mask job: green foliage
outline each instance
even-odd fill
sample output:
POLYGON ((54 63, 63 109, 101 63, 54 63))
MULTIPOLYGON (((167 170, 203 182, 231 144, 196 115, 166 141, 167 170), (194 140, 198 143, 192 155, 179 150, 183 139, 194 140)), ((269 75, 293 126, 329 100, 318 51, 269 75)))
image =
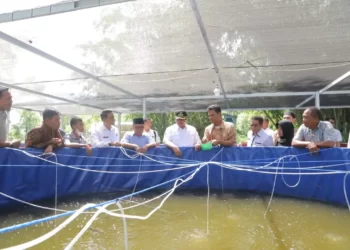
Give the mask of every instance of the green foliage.
POLYGON ((250 129, 250 121, 251 117, 256 116, 268 117, 270 121, 269 127, 274 130, 275 130, 275 126, 274 125, 279 121, 283 119, 283 115, 284 111, 280 110, 269 111, 267 110, 249 110, 251 111, 246 111, 234 112, 235 115, 237 115, 236 128, 237 138, 237 142, 247 141, 247 134, 250 129))
POLYGON ((10 131, 9 136, 9 140, 12 140, 19 139, 22 141, 24 141, 26 134, 32 129, 40 125, 41 123, 41 119, 40 115, 36 112, 24 110, 20 111, 20 122, 17 124, 13 125, 10 131))
MULTIPOLYGON (((155 114, 151 113, 152 114, 147 114, 147 117, 152 119, 153 123, 153 129, 157 131, 162 138, 163 138, 165 130, 167 127, 175 123, 175 114, 173 113, 162 114, 158 113, 155 114)), ((199 132, 200 137, 203 137, 205 128, 207 126, 211 123, 210 122, 208 118, 207 113, 203 112, 199 113, 188 113, 188 119, 187 123, 197 128, 198 134, 199 132)), ((126 116, 126 118, 131 121, 133 119, 138 117, 142 117, 142 114, 130 114, 126 116)))

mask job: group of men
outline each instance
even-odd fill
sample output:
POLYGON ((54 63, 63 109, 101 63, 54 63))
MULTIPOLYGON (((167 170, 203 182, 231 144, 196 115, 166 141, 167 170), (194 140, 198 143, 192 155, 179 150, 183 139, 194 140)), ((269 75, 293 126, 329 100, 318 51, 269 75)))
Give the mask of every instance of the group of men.
MULTIPOLYGON (((311 151, 317 151, 321 148, 339 147, 342 140, 340 131, 334 128, 335 122, 335 118, 326 118, 324 122, 319 108, 311 107, 304 110, 302 119, 303 123, 298 130, 295 130, 294 125, 297 121, 296 116, 293 112, 289 111, 285 112, 282 121, 275 125, 278 130, 274 131, 269 128, 269 119, 257 116, 252 118, 251 125, 251 129, 248 133, 248 141, 247 146, 283 146, 306 147, 311 151)), ((350 139, 349 141, 348 147, 350 147, 350 139)))
MULTIPOLYGON (((133 120, 133 130, 125 133, 122 139, 120 139, 120 131, 114 126, 115 120, 113 110, 105 110, 100 114, 101 122, 91 130, 91 143, 88 143, 83 134, 85 130, 83 120, 78 117, 73 117, 70 122, 72 132, 63 136, 60 130, 60 113, 53 109, 46 109, 43 113, 43 122, 41 126, 33 129, 26 135, 25 147, 42 148, 47 153, 53 152, 57 148, 63 147, 78 148, 85 148, 88 154, 92 154, 92 148, 121 147, 132 149, 139 153, 144 153, 150 148, 160 146, 161 140, 157 131, 151 129, 152 125, 152 119, 137 118, 133 120)), ((250 130, 248 134, 247 147, 272 146, 283 146, 306 147, 311 151, 316 151, 320 148, 337 146, 339 142, 339 134, 332 124, 335 120, 323 121, 321 113, 317 108, 307 108, 303 114, 303 123, 294 135, 294 125, 296 121, 295 113, 287 111, 284 115, 283 120, 276 124, 277 130, 273 131, 269 127, 269 119, 256 116, 251 119, 250 130)), ((186 111, 175 112, 176 119, 174 124, 165 129, 163 141, 164 145, 171 149, 177 157, 182 155, 180 147, 194 147, 198 152, 204 143, 209 143, 213 146, 236 146, 236 131, 234 125, 222 119, 221 108, 217 105, 212 105, 207 108, 208 117, 212 124, 206 127, 202 140, 199 135, 196 128, 186 123, 188 115, 186 111)), ((13 147, 17 149, 20 145, 20 141, 8 141, 9 126, 7 116, 12 104, 12 96, 8 89, 0 87, 0 147, 13 147)))

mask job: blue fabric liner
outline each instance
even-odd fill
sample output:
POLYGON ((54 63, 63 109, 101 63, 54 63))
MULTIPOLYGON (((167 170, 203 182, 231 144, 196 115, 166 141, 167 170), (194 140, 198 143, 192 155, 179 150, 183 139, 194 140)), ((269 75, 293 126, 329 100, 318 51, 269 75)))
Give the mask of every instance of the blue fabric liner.
MULTIPOLYGON (((325 149, 316 154, 311 155, 306 149, 284 148, 247 148, 243 147, 227 148, 214 148, 209 151, 195 152, 193 148, 182 148, 183 156, 178 159, 168 148, 160 147, 148 151, 147 155, 155 160, 169 164, 167 165, 153 161, 141 156, 136 159, 129 159, 118 148, 94 149, 93 156, 88 157, 83 149, 60 149, 56 151, 58 162, 62 164, 83 169, 130 172, 156 170, 175 168, 174 164, 192 164, 210 161, 221 162, 225 164, 236 164, 252 170, 270 163, 284 156, 297 155, 293 159, 285 158, 284 168, 294 168, 283 171, 299 173, 297 159, 302 172, 321 173, 316 175, 302 175, 298 187, 291 188, 285 185, 280 174, 276 178, 275 194, 317 200, 335 204, 346 205, 343 187, 344 174, 333 174, 321 175, 326 171, 350 171, 349 161, 350 150, 345 148, 325 149), (335 165, 327 168, 321 168, 326 165, 335 165), (312 169, 304 169, 308 167, 315 167, 312 169)), ((58 196, 62 197, 70 195, 109 192, 123 190, 132 191, 136 182, 138 190, 156 185, 194 170, 195 167, 163 172, 132 174, 119 174, 88 172, 71 168, 66 166, 57 166, 36 158, 32 158, 19 151, 4 148, 0 150, 0 192, 28 202, 32 202, 55 197, 56 170, 57 170, 58 196)), ((267 174, 221 168, 214 164, 209 164, 209 178, 210 188, 226 191, 243 190, 268 193, 272 191, 276 170, 259 169, 273 174, 267 174)), ((195 175, 192 180, 184 184, 181 188, 207 190, 207 164, 195 175)), ((19 203, 0 195, 0 208, 19 203)), ((298 181, 299 175, 284 175, 284 179, 288 184, 293 185, 298 181)), ((32 149, 24 149, 28 153, 40 155, 43 151, 32 149)), ((350 175, 346 184, 349 200, 350 198, 350 175)), ((136 153, 128 150, 127 154, 132 155, 136 153)), ((55 162, 55 157, 51 157, 47 159, 55 162)), ((165 187, 170 188, 174 184, 170 184, 165 187)), ((278 162, 270 165, 276 167, 278 162)), ((279 167, 283 167, 280 162, 279 167)))

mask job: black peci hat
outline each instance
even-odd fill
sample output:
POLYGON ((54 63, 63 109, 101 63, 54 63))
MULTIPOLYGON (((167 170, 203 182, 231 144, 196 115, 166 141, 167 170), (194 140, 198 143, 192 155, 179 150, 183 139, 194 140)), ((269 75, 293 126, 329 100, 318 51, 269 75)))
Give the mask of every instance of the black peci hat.
POLYGON ((133 124, 135 125, 140 124, 144 124, 144 119, 142 118, 137 118, 133 119, 133 124))

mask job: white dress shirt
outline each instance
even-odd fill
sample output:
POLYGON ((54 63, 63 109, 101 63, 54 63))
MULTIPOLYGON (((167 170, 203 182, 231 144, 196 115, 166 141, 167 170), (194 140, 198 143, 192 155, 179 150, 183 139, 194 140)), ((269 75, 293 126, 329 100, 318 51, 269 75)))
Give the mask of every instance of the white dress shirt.
POLYGON ((256 134, 254 136, 253 133, 251 130, 248 133, 248 140, 247 147, 261 147, 270 146, 274 146, 273 140, 273 136, 272 136, 268 134, 262 129, 256 134))
POLYGON ((167 142, 171 142, 177 146, 178 147, 192 147, 196 144, 200 144, 201 142, 199 135, 195 127, 194 127, 190 125, 186 124, 185 128, 181 128, 176 124, 169 126, 166 130, 164 136, 164 141, 163 139, 164 144, 167 142))
POLYGON ((144 131, 143 134, 147 136, 151 139, 152 142, 160 143, 161 142, 158 132, 154 130, 150 129, 148 132, 144 131))
POLYGON ((268 127, 264 130, 268 135, 271 135, 273 139, 274 135, 274 131, 268 127))
POLYGON ((91 143, 93 147, 101 148, 105 147, 109 147, 109 143, 119 142, 120 138, 119 129, 114 126, 111 127, 111 129, 106 128, 103 123, 101 123, 91 130, 91 143))

